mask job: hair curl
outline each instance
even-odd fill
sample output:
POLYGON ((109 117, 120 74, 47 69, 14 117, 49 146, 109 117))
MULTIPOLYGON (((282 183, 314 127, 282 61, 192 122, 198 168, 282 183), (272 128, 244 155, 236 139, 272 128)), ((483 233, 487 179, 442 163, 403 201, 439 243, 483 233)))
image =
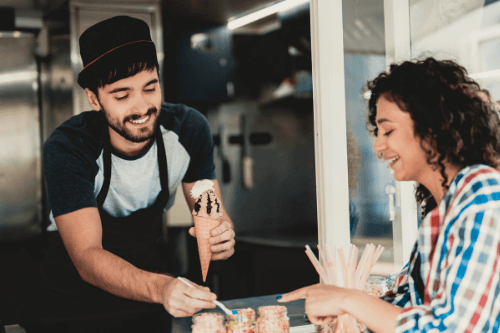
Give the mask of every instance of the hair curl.
MULTIPOLYGON (((481 98, 479 84, 467 76, 467 72, 465 68, 450 60, 439 61, 431 57, 423 60, 405 62, 391 65, 389 72, 384 72, 368 83, 368 88, 371 92, 367 128, 373 135, 378 136, 378 129, 376 125, 377 101, 382 95, 398 105, 400 109, 409 113, 414 123, 414 130, 417 137, 421 139, 421 146, 426 155, 427 163, 440 170, 443 179, 442 186, 447 191, 447 178, 443 162, 446 158, 449 163, 463 167, 478 164, 486 164, 498 170, 500 163, 500 150, 499 117, 485 98, 481 98), (424 148, 422 141, 431 142, 431 148, 424 148)), ((436 207, 436 203, 429 190, 419 183, 415 194, 417 202, 425 205, 424 214, 436 207)))

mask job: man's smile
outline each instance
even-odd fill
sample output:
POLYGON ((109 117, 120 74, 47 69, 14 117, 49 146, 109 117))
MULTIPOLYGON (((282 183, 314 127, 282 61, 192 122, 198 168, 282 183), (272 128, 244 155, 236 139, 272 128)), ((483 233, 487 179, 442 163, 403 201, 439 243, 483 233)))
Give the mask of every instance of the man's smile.
POLYGON ((147 122, 150 118, 150 115, 146 115, 146 116, 139 119, 133 120, 131 118, 130 122, 134 124, 143 124, 147 122))

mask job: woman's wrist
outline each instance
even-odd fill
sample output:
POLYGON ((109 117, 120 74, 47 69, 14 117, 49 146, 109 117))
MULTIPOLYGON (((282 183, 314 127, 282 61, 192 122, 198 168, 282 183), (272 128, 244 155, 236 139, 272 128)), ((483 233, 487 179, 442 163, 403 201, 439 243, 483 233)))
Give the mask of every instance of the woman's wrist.
POLYGON ((382 332, 394 332, 396 325, 398 316, 403 309, 386 302, 379 298, 371 295, 361 290, 347 289, 342 296, 341 309, 343 312, 351 315, 357 319, 357 321, 362 323, 368 327, 371 331, 382 332))
POLYGON ((339 296, 341 297, 340 302, 340 307, 342 311, 348 314, 352 315, 356 317, 356 310, 360 308, 360 304, 363 304, 363 298, 367 296, 371 296, 367 294, 363 291, 355 289, 342 288, 341 294, 339 296))

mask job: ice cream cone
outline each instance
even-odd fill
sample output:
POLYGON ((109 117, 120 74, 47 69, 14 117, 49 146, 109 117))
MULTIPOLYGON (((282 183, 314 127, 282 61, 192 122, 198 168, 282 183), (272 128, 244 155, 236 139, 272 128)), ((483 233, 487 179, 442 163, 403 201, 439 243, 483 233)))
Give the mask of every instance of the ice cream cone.
POLYGON ((198 246, 201 268, 202 269, 203 281, 205 282, 208 271, 212 253, 210 248, 211 246, 209 240, 211 236, 210 231, 215 228, 219 225, 219 220, 203 217, 197 216, 193 216, 194 220, 195 229, 198 246))

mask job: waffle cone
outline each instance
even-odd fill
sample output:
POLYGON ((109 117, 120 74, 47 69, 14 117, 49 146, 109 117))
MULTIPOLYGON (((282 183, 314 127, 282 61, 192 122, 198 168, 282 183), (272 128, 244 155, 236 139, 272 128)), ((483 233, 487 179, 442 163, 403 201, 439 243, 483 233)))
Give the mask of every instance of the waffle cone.
POLYGON ((219 220, 197 216, 193 216, 198 247, 201 267, 202 270, 203 280, 205 283, 211 259, 212 253, 210 248, 211 246, 209 240, 211 236, 210 231, 218 226, 219 226, 219 220))

